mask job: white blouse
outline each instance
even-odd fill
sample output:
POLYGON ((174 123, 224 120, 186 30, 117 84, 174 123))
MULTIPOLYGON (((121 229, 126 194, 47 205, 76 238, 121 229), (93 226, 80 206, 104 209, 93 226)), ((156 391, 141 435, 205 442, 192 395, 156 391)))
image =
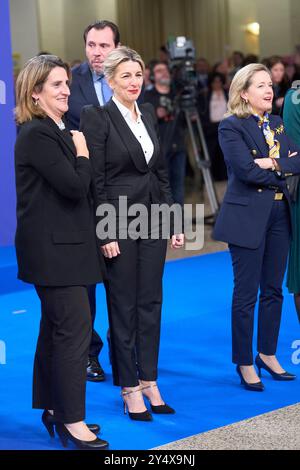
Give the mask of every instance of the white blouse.
POLYGON ((223 92, 219 93, 213 92, 211 96, 210 103, 210 110, 209 108, 210 116, 210 121, 213 122, 220 122, 223 118, 227 110, 227 103, 226 98, 223 92))
POLYGON ((148 164, 152 156, 154 151, 154 147, 153 143, 143 122, 141 118, 141 113, 138 107, 137 103, 135 103, 135 109, 138 116, 136 121, 133 119, 131 111, 125 106, 121 103, 113 95, 112 99, 118 108, 125 120, 127 124, 136 138, 139 142, 142 148, 147 164, 148 164))

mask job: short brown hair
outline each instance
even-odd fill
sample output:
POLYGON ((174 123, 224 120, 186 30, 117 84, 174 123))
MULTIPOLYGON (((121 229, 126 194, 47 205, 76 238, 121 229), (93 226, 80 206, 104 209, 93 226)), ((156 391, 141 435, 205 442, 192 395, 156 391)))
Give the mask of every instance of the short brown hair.
POLYGON ((115 47, 117 47, 120 42, 120 33, 117 25, 114 23, 110 21, 106 20, 102 20, 100 21, 96 21, 87 26, 83 34, 85 44, 86 42, 87 36, 90 30, 92 29, 101 30, 106 28, 107 27, 111 29, 113 33, 115 47))
POLYGON ((45 117, 45 113, 40 106, 35 106, 32 94, 34 92, 40 92, 52 69, 56 67, 61 67, 65 69, 70 80, 71 76, 70 67, 58 57, 53 55, 39 55, 32 58, 25 64, 18 77, 16 83, 16 101, 15 116, 17 123, 21 124, 32 119, 34 117, 45 117))

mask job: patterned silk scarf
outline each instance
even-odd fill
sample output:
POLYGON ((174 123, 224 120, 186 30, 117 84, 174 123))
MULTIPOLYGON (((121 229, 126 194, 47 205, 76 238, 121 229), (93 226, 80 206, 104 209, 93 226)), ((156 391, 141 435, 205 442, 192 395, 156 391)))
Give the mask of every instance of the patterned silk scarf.
POLYGON ((274 132, 270 127, 269 114, 265 113, 263 117, 259 117, 261 116, 255 114, 253 115, 256 120, 257 120, 259 128, 262 129, 266 142, 269 148, 269 157, 272 158, 279 158, 280 156, 280 143, 278 140, 274 139, 274 132))

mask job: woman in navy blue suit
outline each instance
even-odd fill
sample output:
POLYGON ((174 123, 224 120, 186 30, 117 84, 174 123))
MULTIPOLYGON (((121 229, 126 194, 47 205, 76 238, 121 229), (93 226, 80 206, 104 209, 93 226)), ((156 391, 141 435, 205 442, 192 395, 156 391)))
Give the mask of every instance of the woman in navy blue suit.
POLYGON ((232 261, 234 277, 234 287, 232 305, 232 335, 233 363, 237 364, 237 371, 245 388, 252 391, 263 391, 264 387, 254 368, 252 347, 254 320, 254 311, 258 292, 260 289, 256 364, 261 377, 261 369, 265 369, 277 380, 293 380, 295 376, 285 371, 281 366, 275 356, 280 325, 282 306, 282 286, 291 236, 291 208, 286 176, 300 172, 300 149, 293 144, 285 133, 281 117, 268 115, 272 107, 273 92, 270 71, 263 64, 249 64, 240 70, 234 77, 229 92, 228 113, 219 126, 219 140, 224 156, 228 173, 228 185, 214 230, 214 238, 228 243, 232 261))

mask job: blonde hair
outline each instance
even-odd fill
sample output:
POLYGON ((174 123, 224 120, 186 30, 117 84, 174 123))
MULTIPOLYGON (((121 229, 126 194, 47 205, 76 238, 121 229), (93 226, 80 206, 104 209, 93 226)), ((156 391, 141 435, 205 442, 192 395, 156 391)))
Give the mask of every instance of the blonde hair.
POLYGON ((253 76, 258 72, 263 71, 267 72, 271 77, 271 73, 269 69, 264 65, 259 63, 253 63, 245 66, 238 71, 235 75, 232 81, 229 91, 229 98, 227 106, 227 112, 224 117, 227 117, 231 115, 235 115, 240 118, 245 118, 250 116, 253 112, 250 104, 244 100, 241 96, 242 93, 248 90, 249 87, 252 83, 253 76))
POLYGON ((105 77, 108 81, 114 77, 117 68, 120 64, 124 62, 131 61, 139 63, 143 72, 145 69, 145 65, 141 57, 135 50, 131 49, 126 46, 120 46, 110 52, 106 58, 103 65, 103 69, 105 77))
POLYGON ((48 55, 39 55, 30 59, 25 65, 18 76, 16 83, 16 97, 15 118, 17 123, 21 124, 33 119, 35 117, 45 117, 46 115, 40 106, 34 100, 32 96, 34 92, 40 93, 52 69, 56 67, 61 67, 65 69, 70 80, 71 74, 69 66, 58 57, 50 54, 48 55))

